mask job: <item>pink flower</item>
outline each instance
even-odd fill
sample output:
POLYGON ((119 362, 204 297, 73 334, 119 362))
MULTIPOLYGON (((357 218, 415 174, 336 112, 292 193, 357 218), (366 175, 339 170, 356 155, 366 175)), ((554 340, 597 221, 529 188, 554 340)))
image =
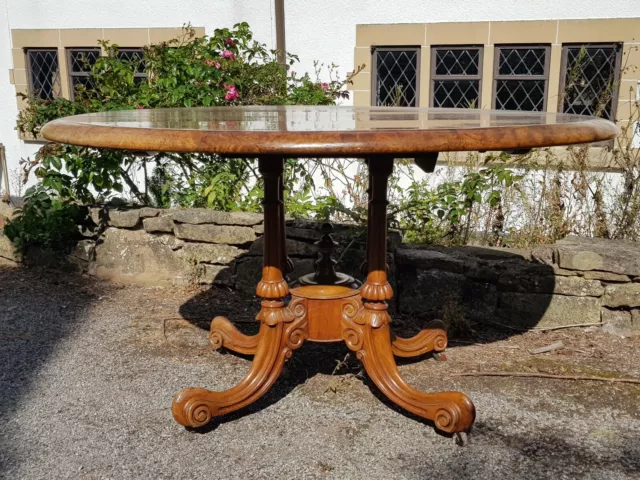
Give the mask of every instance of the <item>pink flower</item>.
POLYGON ((236 55, 232 52, 228 50, 224 50, 222 54, 222 57, 227 59, 236 60, 236 55))
POLYGON ((324 81, 321 85, 324 90, 330 89, 329 88, 329 84, 325 82, 324 81))
POLYGON ((233 101, 238 99, 239 95, 235 86, 232 85, 230 86, 223 84, 223 86, 227 91, 226 95, 225 96, 225 101, 233 101))
POLYGON ((221 66, 219 62, 211 59, 205 59, 205 64, 210 67, 215 67, 216 69, 220 69, 221 66))
POLYGON ((136 109, 144 109, 145 107, 141 105, 136 105, 136 109))
POLYGON ((236 45, 235 41, 233 39, 229 38, 225 38, 224 41, 225 44, 232 47, 236 45))

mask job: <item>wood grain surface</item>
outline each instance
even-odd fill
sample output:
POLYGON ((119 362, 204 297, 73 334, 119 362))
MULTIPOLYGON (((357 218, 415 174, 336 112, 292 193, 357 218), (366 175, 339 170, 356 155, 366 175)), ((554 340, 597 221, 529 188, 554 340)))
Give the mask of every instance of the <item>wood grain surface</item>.
POLYGON ((431 109, 376 107, 348 107, 257 106, 253 107, 221 107, 178 109, 134 110, 94 113, 62 118, 44 125, 41 134, 46 140, 93 147, 148 151, 217 153, 226 156, 371 157, 379 156, 410 157, 432 152, 490 150, 513 150, 604 141, 614 137, 620 132, 614 124, 606 120, 583 116, 540 112, 522 112, 456 109, 431 109))

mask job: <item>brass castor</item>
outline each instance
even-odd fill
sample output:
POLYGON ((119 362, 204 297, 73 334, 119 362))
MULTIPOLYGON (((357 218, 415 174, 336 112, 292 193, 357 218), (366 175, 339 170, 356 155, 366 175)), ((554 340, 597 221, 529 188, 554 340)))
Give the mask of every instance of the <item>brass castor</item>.
POLYGON ((469 443, 469 436, 468 432, 456 432, 454 435, 454 439, 456 444, 461 447, 466 447, 469 443))
POLYGON ((445 353, 443 352, 433 352, 433 358, 437 361, 447 361, 447 357, 445 353))

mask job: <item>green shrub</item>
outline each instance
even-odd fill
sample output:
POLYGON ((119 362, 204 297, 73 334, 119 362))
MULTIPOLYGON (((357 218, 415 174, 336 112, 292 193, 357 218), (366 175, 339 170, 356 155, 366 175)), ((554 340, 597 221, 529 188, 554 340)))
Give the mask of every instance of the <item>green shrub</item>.
MULTIPOLYGON (((17 129, 36 138, 45 123, 64 116, 109 110, 237 105, 278 105, 287 104, 328 105, 349 95, 344 87, 350 80, 339 80, 334 65, 329 66, 330 82, 313 81, 308 74, 297 75, 276 61, 276 52, 253 40, 252 32, 246 23, 239 23, 232 29, 217 29, 212 36, 196 37, 194 29, 187 25, 179 38, 146 47, 139 62, 118 58, 118 45, 105 41, 98 42, 106 53, 90 66, 89 77, 92 89, 77 85, 73 101, 62 98, 47 100, 24 96, 27 106, 18 116, 17 129), (143 71, 148 75, 142 82, 135 74, 143 71)), ((33 161, 24 162, 25 180, 32 171, 39 180, 39 187, 27 193, 21 215, 7 226, 7 234, 22 252, 32 246, 63 252, 69 250, 78 232, 72 224, 78 213, 78 204, 108 203, 128 194, 130 203, 163 207, 206 207, 224 211, 237 210, 260 211, 263 194, 255 160, 239 159, 223 159, 217 155, 162 153, 151 156, 131 151, 90 148, 49 142, 38 151, 33 161), (141 185, 135 181, 142 176, 141 185)), ((313 179, 308 170, 309 163, 287 162, 285 184, 287 202, 298 216, 312 216, 321 210, 327 216, 329 201, 300 201, 313 190, 313 179)), ((288 55, 288 68, 293 67, 299 59, 294 55, 288 55)), ((316 77, 323 67, 316 63, 316 77)))
POLYGON ((62 254, 67 254, 72 250, 80 236, 78 226, 87 216, 87 208, 79 205, 70 200, 61 198, 38 186, 29 188, 26 192, 24 199, 24 206, 15 210, 13 218, 8 221, 4 228, 4 233, 14 245, 19 252, 24 253, 31 247, 38 247, 46 251, 62 254))
MULTIPOLYGON (((350 80, 341 81, 337 76, 334 65, 329 66, 330 82, 313 81, 308 74, 287 73, 287 69, 277 62, 275 53, 254 40, 248 25, 240 22, 231 29, 217 29, 212 36, 196 37, 194 29, 186 26, 180 38, 145 47, 142 60, 133 62, 118 58, 118 46, 107 41, 99 41, 107 55, 99 58, 90 68, 89 76, 92 89, 77 85, 73 102, 63 98, 48 100, 25 97, 28 106, 18 115, 17 129, 24 134, 38 135, 43 125, 49 121, 67 115, 108 110, 239 105, 281 105, 285 104, 328 105, 349 95, 343 87, 350 80), (142 82, 135 72, 146 71, 147 77, 142 82)), ((127 191, 133 203, 159 206, 208 207, 221 210, 260 209, 260 183, 256 173, 256 161, 243 159, 225 160, 216 155, 161 153, 151 157, 128 151, 88 148, 69 145, 49 144, 40 149, 34 160, 26 165, 27 176, 32 170, 44 186, 61 197, 91 203, 106 201, 127 191), (142 174, 144 180, 141 187, 135 182, 142 174)), ((312 186, 313 178, 288 162, 288 184, 308 191, 312 186)), ((296 55, 288 55, 288 67, 293 67, 297 61, 296 55)), ((323 66, 316 63, 316 76, 323 66)))

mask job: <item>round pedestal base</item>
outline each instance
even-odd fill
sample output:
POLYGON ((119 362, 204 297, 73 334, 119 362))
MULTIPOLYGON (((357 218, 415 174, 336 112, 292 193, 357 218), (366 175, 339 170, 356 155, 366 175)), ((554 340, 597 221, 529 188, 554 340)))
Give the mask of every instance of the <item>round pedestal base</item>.
POLYGON ((308 341, 327 342, 342 341, 343 337, 341 324, 343 309, 348 304, 353 308, 357 310, 361 305, 359 290, 345 286, 333 285, 308 285, 290 289, 292 300, 302 298, 306 311, 308 326, 308 341))

